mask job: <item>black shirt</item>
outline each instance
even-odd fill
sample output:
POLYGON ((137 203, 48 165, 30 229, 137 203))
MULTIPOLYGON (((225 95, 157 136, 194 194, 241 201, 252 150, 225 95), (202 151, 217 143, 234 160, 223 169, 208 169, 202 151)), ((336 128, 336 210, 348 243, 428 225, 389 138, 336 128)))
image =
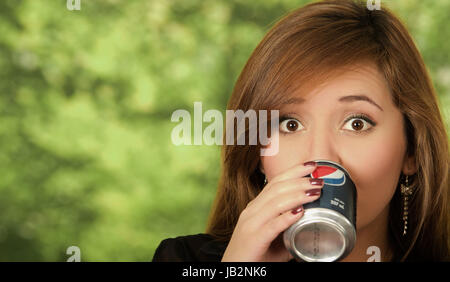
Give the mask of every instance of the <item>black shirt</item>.
MULTIPOLYGON (((227 246, 229 242, 220 241, 211 235, 207 234, 197 234, 195 235, 181 236, 174 238, 164 239, 157 248, 152 259, 153 262, 220 262, 227 246)), ((290 263, 296 262, 295 259, 290 259, 290 263)))
POLYGON ((153 262, 220 262, 227 246, 228 242, 219 241, 211 235, 207 234, 197 234, 195 235, 181 236, 174 238, 164 239, 157 248, 153 257, 153 262))

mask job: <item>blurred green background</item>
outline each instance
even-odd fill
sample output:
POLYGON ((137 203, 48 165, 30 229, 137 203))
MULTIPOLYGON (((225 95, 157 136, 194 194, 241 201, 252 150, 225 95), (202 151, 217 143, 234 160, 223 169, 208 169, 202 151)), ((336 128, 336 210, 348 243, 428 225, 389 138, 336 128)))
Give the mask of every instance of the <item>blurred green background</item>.
MULTIPOLYGON (((286 13, 310 1, 288 0, 253 1, 243 0, 81 0, 81 11, 68 11, 65 0, 1 0, 0 5, 0 216, 0 261, 67 261, 66 249, 73 244, 81 249, 81 261, 150 261, 158 244, 165 238, 204 232, 207 218, 215 193, 220 170, 220 148, 216 146, 174 146, 171 141, 171 131, 176 124, 169 121, 175 109, 185 109, 193 114, 194 100, 203 102, 203 112, 209 109, 224 111, 233 86, 248 57, 270 27, 286 13)), ((397 0, 381 2, 402 17, 413 35, 432 75, 448 126, 450 114, 450 1, 397 0)))

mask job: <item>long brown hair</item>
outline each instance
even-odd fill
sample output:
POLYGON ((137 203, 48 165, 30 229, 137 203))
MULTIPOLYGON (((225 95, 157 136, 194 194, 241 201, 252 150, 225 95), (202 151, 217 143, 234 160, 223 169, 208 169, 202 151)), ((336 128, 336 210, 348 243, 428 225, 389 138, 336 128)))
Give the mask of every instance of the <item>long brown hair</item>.
MULTIPOLYGON (((397 17, 384 7, 380 10, 368 10, 365 1, 342 0, 312 3, 290 13, 278 22, 266 35, 253 52, 237 80, 227 107, 228 110, 246 110, 277 109, 287 101, 296 88, 307 83, 322 81, 344 66, 359 62, 370 61, 375 63, 389 84, 394 103, 403 114, 408 156, 414 156, 417 172, 409 179, 415 192, 410 200, 408 232, 406 237, 401 235, 403 226, 401 199, 399 184, 391 202, 389 221, 390 237, 395 247, 395 260, 449 260, 448 189, 449 153, 447 132, 438 105, 438 100, 422 58, 406 28, 397 17)), ((264 177, 259 168, 261 145, 223 145, 221 154, 222 164, 218 189, 206 232, 222 240, 229 240, 242 210, 261 191, 264 177)), ((235 130, 230 127, 225 130, 235 130)))

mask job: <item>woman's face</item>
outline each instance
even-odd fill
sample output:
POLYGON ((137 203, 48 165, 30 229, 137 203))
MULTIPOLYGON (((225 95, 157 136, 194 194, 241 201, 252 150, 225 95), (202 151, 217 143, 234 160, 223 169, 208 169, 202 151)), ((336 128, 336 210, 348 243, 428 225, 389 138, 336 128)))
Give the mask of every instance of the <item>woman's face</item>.
POLYGON ((295 165, 313 160, 324 159, 339 163, 348 171, 357 188, 357 229, 363 228, 372 222, 381 214, 385 214, 398 182, 401 171, 407 174, 413 174, 412 159, 405 158, 406 144, 402 114, 393 104, 387 83, 375 65, 365 64, 355 65, 320 86, 311 87, 312 91, 301 91, 293 102, 285 105, 280 109, 279 144, 279 151, 276 156, 261 156, 262 168, 269 182, 275 176, 295 165))

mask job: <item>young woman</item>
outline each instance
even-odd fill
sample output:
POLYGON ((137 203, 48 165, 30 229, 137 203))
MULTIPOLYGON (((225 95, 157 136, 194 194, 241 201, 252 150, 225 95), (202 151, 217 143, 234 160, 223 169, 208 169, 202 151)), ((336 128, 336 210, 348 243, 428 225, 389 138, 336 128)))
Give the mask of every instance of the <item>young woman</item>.
POLYGON ((279 153, 273 156, 260 156, 261 145, 224 145, 222 149, 222 172, 217 194, 206 233, 164 240, 155 252, 153 261, 294 261, 281 240, 282 232, 304 215, 303 204, 319 199, 323 183, 306 178, 315 168, 313 160, 324 159, 341 164, 349 172, 357 188, 357 238, 355 248, 341 261, 367 261, 367 250, 371 245, 380 248, 382 261, 449 260, 448 214, 449 186, 448 176, 449 166, 448 138, 436 95, 422 58, 404 25, 388 9, 368 10, 365 1, 343 1, 314 2, 287 15, 272 28, 253 52, 239 77, 227 106, 228 110, 280 110, 279 153))

